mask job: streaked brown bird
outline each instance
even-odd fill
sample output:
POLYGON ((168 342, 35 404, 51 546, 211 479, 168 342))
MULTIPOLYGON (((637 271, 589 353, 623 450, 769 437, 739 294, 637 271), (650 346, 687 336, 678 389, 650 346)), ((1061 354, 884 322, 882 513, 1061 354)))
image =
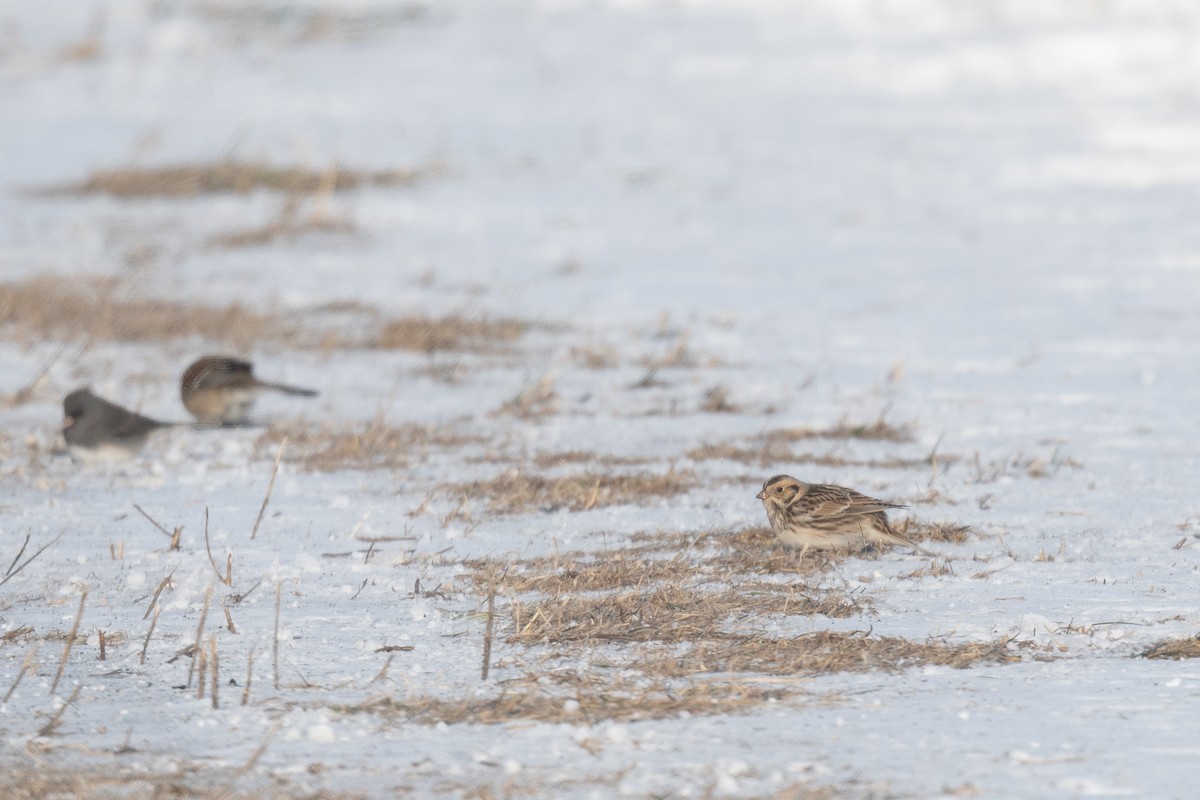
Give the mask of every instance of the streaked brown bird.
POLYGON ((141 415, 94 395, 88 388, 79 388, 67 395, 63 402, 64 417, 62 433, 67 449, 76 460, 83 462, 118 461, 131 459, 142 449, 151 433, 162 428, 173 427, 179 423, 162 422, 141 415))
POLYGON ((310 397, 318 395, 316 391, 282 384, 261 381, 254 376, 251 362, 228 356, 205 356, 192 363, 183 374, 180 388, 182 402, 189 412, 201 422, 231 426, 245 423, 260 392, 270 390, 290 395, 310 397))
POLYGON ((935 555, 896 533, 887 520, 886 510, 906 507, 879 500, 842 486, 804 483, 786 475, 776 475, 765 482, 757 496, 764 504, 772 529, 780 541, 787 547, 801 549, 801 559, 808 549, 859 551, 871 545, 904 545, 929 556, 935 555))

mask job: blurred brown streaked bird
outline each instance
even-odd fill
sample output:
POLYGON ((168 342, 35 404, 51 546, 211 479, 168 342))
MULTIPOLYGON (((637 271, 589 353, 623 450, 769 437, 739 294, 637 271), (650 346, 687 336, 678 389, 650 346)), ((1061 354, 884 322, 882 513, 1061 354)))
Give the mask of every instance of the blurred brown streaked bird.
POLYGON ((93 394, 88 388, 79 388, 67 395, 63 402, 64 415, 62 433, 67 449, 76 460, 83 462, 118 461, 131 459, 142 449, 151 433, 162 428, 173 427, 178 423, 163 422, 149 418, 110 402, 93 394))
POLYGON ((200 422, 227 425, 238 425, 246 422, 260 391, 272 390, 291 395, 311 397, 317 395, 316 391, 282 384, 261 381, 254 376, 252 362, 226 356, 206 356, 197 360, 187 368, 182 377, 180 390, 183 405, 200 422))
POLYGON ((801 549, 801 557, 809 549, 859 551, 871 545, 904 545, 931 557, 935 555, 896 533, 887 520, 886 510, 902 508, 906 506, 879 500, 841 486, 804 483, 786 475, 776 475, 765 482, 756 499, 763 501, 773 532, 785 546, 801 549))

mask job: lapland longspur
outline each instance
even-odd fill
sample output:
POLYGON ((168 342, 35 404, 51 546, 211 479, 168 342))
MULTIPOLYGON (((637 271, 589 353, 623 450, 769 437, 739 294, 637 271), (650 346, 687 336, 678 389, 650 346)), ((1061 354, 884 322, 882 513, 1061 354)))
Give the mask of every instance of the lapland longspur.
POLYGON ((199 359, 189 366, 182 376, 180 388, 182 402, 189 412, 200 422, 227 425, 237 425, 245 423, 259 393, 265 390, 272 390, 291 395, 311 397, 317 395, 316 391, 282 384, 261 381, 254 376, 252 362, 226 356, 207 356, 199 359))
POLYGON ((907 546, 929 556, 935 555, 896 533, 887 520, 886 510, 906 507, 875 499, 848 488, 832 485, 803 483, 787 475, 776 475, 765 482, 757 497, 764 505, 773 531, 784 546, 801 549, 801 556, 809 549, 860 551, 870 545, 882 544, 907 546))

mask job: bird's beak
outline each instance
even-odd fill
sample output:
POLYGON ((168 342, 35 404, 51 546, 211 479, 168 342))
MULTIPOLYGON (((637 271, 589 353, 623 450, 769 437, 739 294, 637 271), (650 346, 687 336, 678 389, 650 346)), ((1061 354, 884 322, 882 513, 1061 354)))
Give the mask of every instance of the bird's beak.
POLYGON ((766 498, 766 490, 764 489, 756 495, 756 499, 763 500, 767 499, 766 498))
POLYGON ((61 428, 64 430, 72 426, 76 422, 75 418, 69 415, 65 415, 63 419, 61 428))

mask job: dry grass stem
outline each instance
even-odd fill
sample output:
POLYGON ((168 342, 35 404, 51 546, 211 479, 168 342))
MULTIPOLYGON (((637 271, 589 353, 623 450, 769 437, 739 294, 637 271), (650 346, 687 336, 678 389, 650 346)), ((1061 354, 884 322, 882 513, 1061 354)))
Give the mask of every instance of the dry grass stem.
MULTIPOLYGON (((213 795, 212 800, 225 800, 233 795, 233 788, 237 781, 253 770, 264 754, 283 723, 281 720, 269 731, 260 744, 246 761, 231 778, 225 789, 213 795)), ((317 800, 324 800, 322 796, 317 794, 317 800)))
POLYGON ((139 659, 139 665, 144 665, 148 647, 157 624, 158 619, 162 608, 152 603, 154 614, 146 634, 140 654, 139 659))
MULTIPOLYGON (((255 539, 263 518, 270 499, 277 476, 279 468, 288 440, 285 435, 280 442, 278 450, 275 458, 269 483, 250 536, 251 540, 255 539)), ((207 510, 206 512, 206 526, 207 524, 207 510)), ((231 585, 231 580, 226 585, 231 585)))
POLYGON ((489 674, 495 617, 495 584, 490 583, 487 601, 486 623, 484 637, 481 674, 481 680, 486 682, 489 674))
POLYGON ((82 688, 82 684, 77 684, 69 696, 41 729, 40 728, 36 736, 43 737, 47 737, 54 734, 66 711, 73 703, 77 698, 82 688))
POLYGON ((27 530, 26 534, 22 543, 16 554, 5 572, 5 578, 10 577, 13 573, 17 563, 26 550, 31 539, 32 534, 31 530, 27 530))
POLYGON ((64 534, 60 532, 60 534, 37 550, 24 561, 20 565, 16 565, 16 562, 24 552, 29 541, 31 534, 27 534, 26 538, 20 549, 10 565, 3 579, 0 579, 0 586, 2 586, 10 580, 15 577, 26 567, 44 552, 59 541, 64 534))
POLYGON ((207 683, 207 676, 209 659, 208 658, 208 652, 203 642, 199 642, 193 649, 197 660, 197 673, 198 677, 197 682, 196 699, 202 699, 204 695, 207 683))
POLYGON ((211 549, 209 531, 209 510, 206 505, 205 509, 204 534, 206 549, 208 560, 218 580, 226 586, 231 586, 232 582, 232 558, 231 554, 227 554, 226 575, 222 575, 220 570, 213 556, 211 549))
POLYGON ((275 689, 278 690, 279 686, 279 627, 281 602, 282 584, 277 582, 275 586, 274 624, 272 645, 273 683, 275 689))
POLYGON ((169 584, 179 565, 177 564, 159 583, 154 592, 151 600, 143 616, 143 620, 149 617, 152 610, 156 610, 157 606, 158 600, 162 592, 169 584))
POLYGON ((215 636, 211 636, 209 643, 209 647, 211 666, 211 705, 213 709, 219 709, 219 658, 217 650, 217 644, 215 636))
POLYGON ((10 408, 29 402, 33 397, 36 390, 42 385, 45 378, 50 369, 66 349, 66 345, 59 345, 54 351, 44 362, 32 378, 16 391, 0 397, 0 407, 10 408))
POLYGON ((389 654, 383 665, 373 678, 369 682, 369 684, 375 684, 387 678, 392 662, 395 657, 394 654, 389 654))
POLYGON ((36 657, 38 650, 36 643, 26 654, 18 673, 9 689, 2 700, 0 700, 0 707, 6 705, 20 684, 24 676, 34 668, 36 663, 36 657))
POLYGON ((83 615, 88 592, 86 588, 81 593, 80 601, 76 616, 70 632, 67 637, 57 670, 50 689, 50 694, 55 694, 56 690, 64 671, 70 653, 76 638, 83 615))
POLYGON ((245 707, 248 703, 252 684, 255 649, 253 645, 249 649, 247 660, 247 668, 244 688, 241 697, 241 705, 245 707))
POLYGON ((191 688, 194 672, 197 664, 197 656, 203 657, 203 638, 208 610, 210 606, 213 590, 211 582, 206 592, 200 616, 198 622, 196 634, 194 640, 195 644, 192 649, 187 684, 191 688))
POLYGON ((183 530, 183 526, 176 527, 173 531, 169 531, 135 502, 132 506, 163 534, 168 537, 170 541, 168 550, 178 550, 180 546, 181 536, 183 530))

